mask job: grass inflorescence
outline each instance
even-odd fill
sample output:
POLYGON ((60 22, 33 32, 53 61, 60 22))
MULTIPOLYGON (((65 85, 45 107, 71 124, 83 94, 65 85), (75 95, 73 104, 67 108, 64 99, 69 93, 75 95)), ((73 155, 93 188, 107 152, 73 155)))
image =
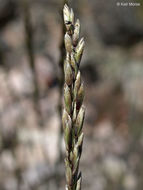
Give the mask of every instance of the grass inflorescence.
POLYGON ((66 28, 65 39, 64 37, 65 45, 66 55, 64 63, 64 75, 65 79, 64 90, 64 108, 62 120, 63 122, 63 126, 64 136, 66 151, 65 165, 66 171, 66 190, 81 190, 81 186, 82 176, 80 171, 79 173, 79 163, 82 151, 83 139, 84 135, 82 131, 84 118, 85 114, 85 107, 82 105, 84 96, 84 86, 81 78, 80 67, 81 58, 83 53, 85 43, 83 38, 79 39, 80 29, 80 22, 77 18, 76 22, 74 18, 74 13, 72 9, 71 9, 65 4, 63 11, 65 28, 66 28))

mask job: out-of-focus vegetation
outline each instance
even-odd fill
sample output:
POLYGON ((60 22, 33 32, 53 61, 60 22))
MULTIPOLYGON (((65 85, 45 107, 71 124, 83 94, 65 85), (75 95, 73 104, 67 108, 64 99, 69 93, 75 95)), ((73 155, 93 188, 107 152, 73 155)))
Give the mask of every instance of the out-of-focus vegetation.
MULTIPOLYGON (((63 6, 63 0, 34 0, 28 1, 28 8, 24 8, 23 1, 13 0, 0 0, 0 190, 55 190, 63 189, 65 184, 64 167, 63 159, 59 161, 59 146, 60 119, 58 110, 60 93, 59 88, 60 71, 59 64, 61 54, 60 46, 63 35, 61 13, 63 6), (30 11, 27 19, 25 16, 27 9, 30 11), (34 67, 31 67, 31 53, 32 56, 34 67)), ((86 46, 85 52, 81 66, 81 70, 86 89, 85 103, 86 105, 86 115, 84 128, 85 140, 83 147, 83 155, 81 161, 81 169, 83 172, 83 190, 122 190, 143 190, 143 132, 142 128, 143 124, 143 19, 143 1, 140 0, 140 7, 117 7, 115 0, 110 0, 107 2, 104 0, 80 0, 74 1, 70 0, 69 2, 75 10, 76 16, 80 18, 82 29, 82 35, 85 36, 86 46)), ((62 140, 62 150, 63 156, 65 148, 62 140)))

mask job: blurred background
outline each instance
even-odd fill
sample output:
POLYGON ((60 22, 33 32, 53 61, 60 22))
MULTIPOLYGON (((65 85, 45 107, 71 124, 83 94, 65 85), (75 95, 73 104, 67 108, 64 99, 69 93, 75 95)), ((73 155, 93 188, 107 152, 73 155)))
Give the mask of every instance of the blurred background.
MULTIPOLYGON (((63 60, 63 40, 62 17, 61 12, 64 4, 64 0, 20 0, 0 0, 0 190, 63 190, 65 186, 64 163, 64 145, 62 135, 60 118, 62 107, 62 95, 63 75, 61 67, 63 60)), ((140 3, 140 6, 129 7, 117 6, 117 0, 72 0, 68 3, 73 7, 76 17, 80 19, 81 23, 81 36, 85 36, 86 46, 81 65, 81 71, 85 86, 85 97, 86 115, 84 127, 85 138, 84 142, 80 168, 83 174, 83 190, 143 190, 143 88, 143 0, 130 1, 126 0, 126 2, 140 3)))

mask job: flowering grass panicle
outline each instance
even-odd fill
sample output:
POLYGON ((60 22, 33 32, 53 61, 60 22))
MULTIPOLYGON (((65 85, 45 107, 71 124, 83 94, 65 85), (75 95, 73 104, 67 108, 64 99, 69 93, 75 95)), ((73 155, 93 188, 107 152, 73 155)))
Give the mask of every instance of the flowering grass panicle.
POLYGON ((66 171, 66 190, 81 190, 81 186, 82 176, 80 171, 79 173, 79 163, 82 151, 82 147, 83 141, 84 136, 82 131, 85 113, 85 107, 82 105, 84 96, 84 86, 81 77, 80 69, 79 69, 85 43, 83 38, 79 39, 80 29, 80 22, 77 18, 76 22, 74 18, 74 13, 72 9, 71 9, 65 4, 63 11, 64 21, 66 29, 65 39, 64 37, 65 43, 66 57, 64 63, 64 74, 65 78, 64 91, 64 107, 62 119, 63 124, 64 136, 66 151, 65 165, 66 171))

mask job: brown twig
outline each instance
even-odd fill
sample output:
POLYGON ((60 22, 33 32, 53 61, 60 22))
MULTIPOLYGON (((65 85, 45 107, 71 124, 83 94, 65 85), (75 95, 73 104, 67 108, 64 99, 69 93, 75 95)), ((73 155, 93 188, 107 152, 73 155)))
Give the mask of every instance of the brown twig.
POLYGON ((34 87, 33 98, 34 106, 38 120, 38 124, 41 126, 44 126, 43 119, 40 107, 40 92, 38 82, 36 70, 35 61, 34 51, 33 40, 33 29, 31 21, 30 8, 29 1, 27 0, 23 0, 23 10, 24 18, 25 36, 26 42, 27 56, 28 54, 30 68, 33 76, 33 83, 34 87))

